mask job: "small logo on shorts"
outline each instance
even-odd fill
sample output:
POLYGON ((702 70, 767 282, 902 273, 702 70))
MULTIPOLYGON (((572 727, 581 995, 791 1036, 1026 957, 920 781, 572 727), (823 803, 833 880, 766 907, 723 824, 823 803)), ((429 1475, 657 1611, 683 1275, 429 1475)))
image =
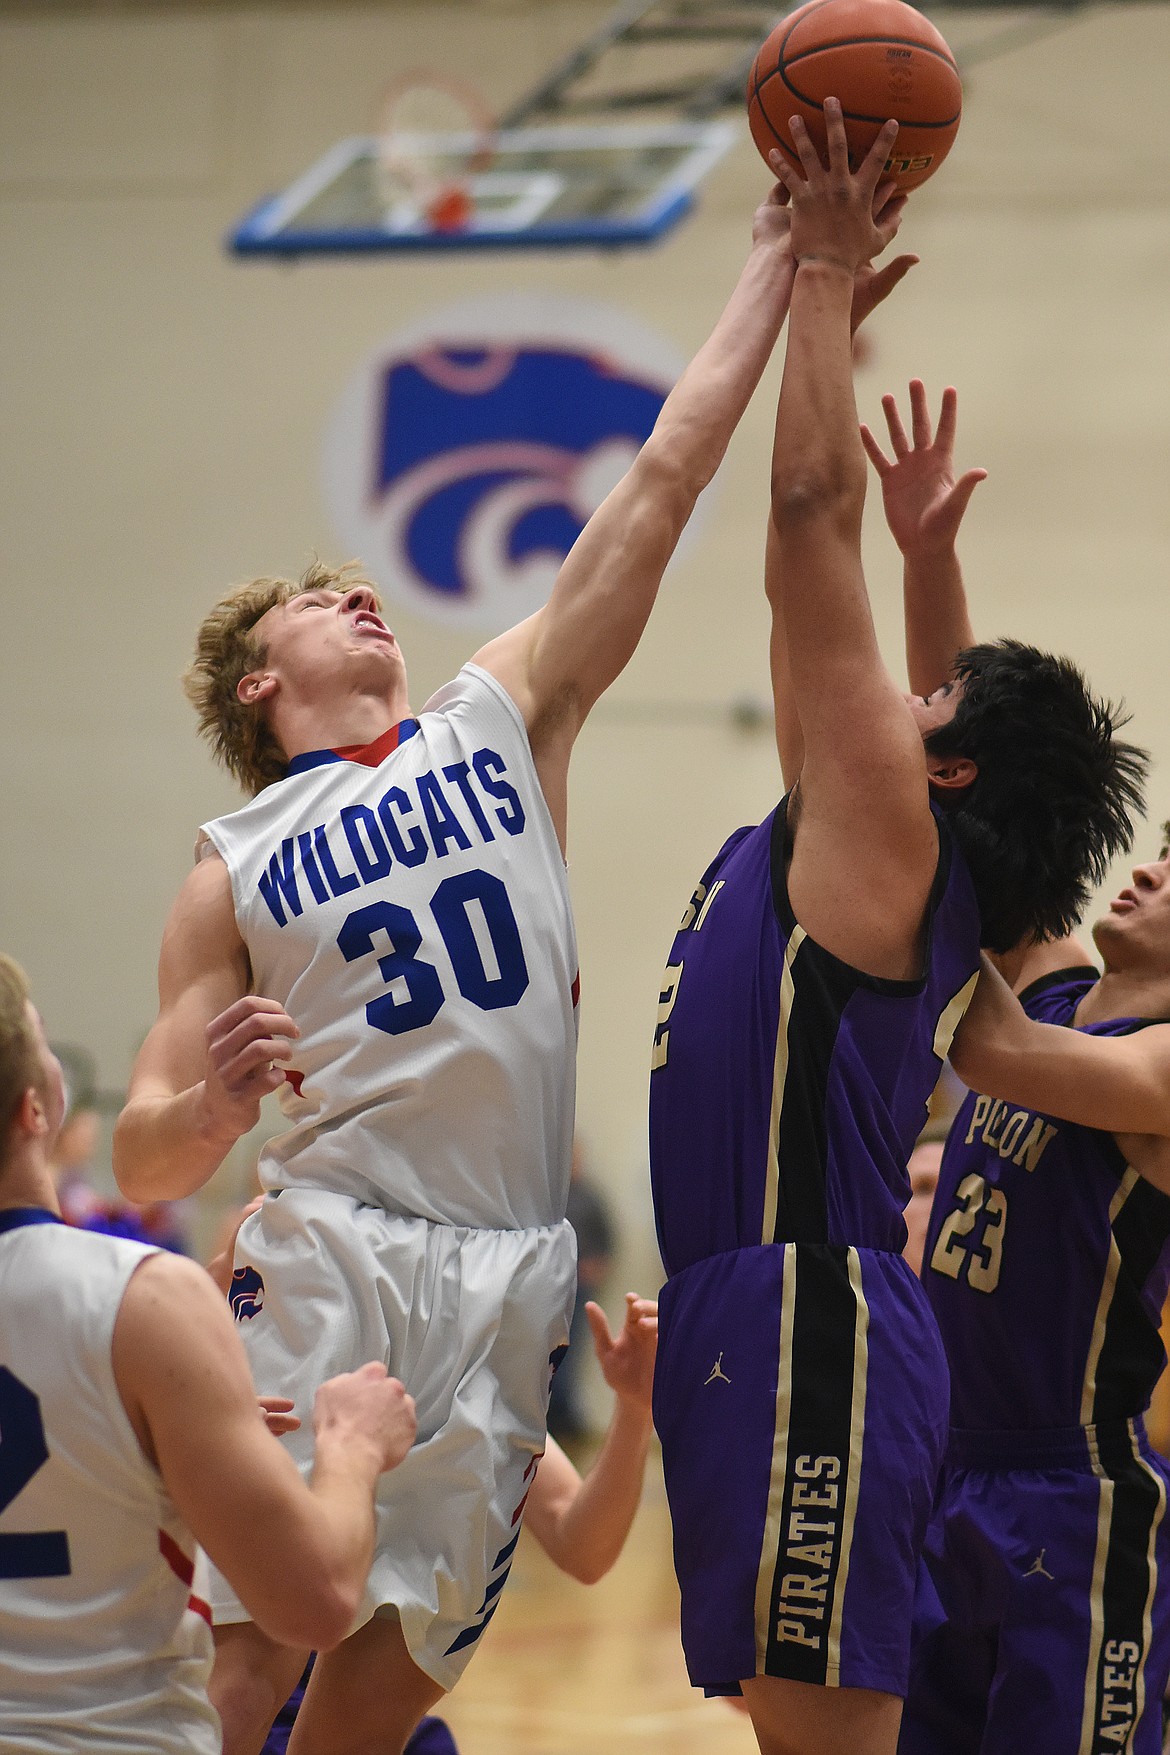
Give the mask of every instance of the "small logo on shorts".
POLYGON ((717 1358, 709 1376, 704 1382, 704 1386, 717 1380, 725 1382, 730 1384, 731 1380, 727 1377, 722 1368, 723 1351, 721 1351, 717 1358))
POLYGON ((228 1299, 236 1321, 252 1318, 263 1309, 265 1297, 265 1287, 263 1279, 258 1270, 251 1266, 234 1269, 228 1299))
POLYGON ((1055 1576, 1046 1569, 1043 1563, 1046 1549, 1042 1548, 1029 1569, 1025 1572, 1024 1576, 1041 1575, 1053 1581, 1055 1576))

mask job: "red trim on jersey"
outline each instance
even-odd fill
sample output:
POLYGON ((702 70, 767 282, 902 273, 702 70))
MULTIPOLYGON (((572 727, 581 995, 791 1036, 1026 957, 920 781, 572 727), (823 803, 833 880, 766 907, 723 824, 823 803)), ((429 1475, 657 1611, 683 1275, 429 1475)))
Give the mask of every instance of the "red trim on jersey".
MULTIPOLYGON (((167 1532, 160 1528, 158 1533, 160 1553, 173 1573, 189 1588, 194 1581, 195 1571, 194 1563, 167 1532)), ((212 1612, 209 1604, 192 1592, 188 1595, 187 1609, 199 1615, 207 1622, 208 1626, 212 1626, 212 1612)))
POLYGON ((579 970, 573 980, 571 988, 571 1001, 574 1008, 578 1005, 579 1001, 581 984, 579 970))
POLYGON ((285 1070, 285 1080, 293 1089, 296 1096, 301 1098, 304 1073, 290 1068, 285 1070))
POLYGON ((170 1568, 183 1584, 190 1587, 194 1580, 194 1564, 166 1531, 159 1528, 159 1546, 160 1552, 170 1568))
POLYGON ((379 767, 385 759, 398 748, 403 724, 411 724, 410 720, 395 725, 372 742, 364 745, 347 746, 334 748, 331 753, 343 760, 355 762, 373 768, 379 767))
POLYGON ((514 1513, 511 1520, 511 1525, 514 1527, 520 1520, 523 1514, 529 1493, 527 1491, 521 1500, 514 1513))
POLYGON ((529 1477, 536 1469, 543 1453, 541 1452, 533 1455, 523 1474, 522 1479, 527 1481, 529 1477))

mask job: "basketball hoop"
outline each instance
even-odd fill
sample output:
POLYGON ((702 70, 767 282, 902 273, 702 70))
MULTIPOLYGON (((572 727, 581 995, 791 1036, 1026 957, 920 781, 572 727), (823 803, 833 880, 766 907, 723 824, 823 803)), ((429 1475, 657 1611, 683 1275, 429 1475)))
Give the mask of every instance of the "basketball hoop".
POLYGON ((496 124, 491 110, 473 86, 422 70, 411 71, 390 82, 380 101, 375 133, 377 182, 388 225, 397 230, 424 228, 441 233, 457 232, 470 227, 476 212, 473 177, 491 164, 496 152, 496 124))

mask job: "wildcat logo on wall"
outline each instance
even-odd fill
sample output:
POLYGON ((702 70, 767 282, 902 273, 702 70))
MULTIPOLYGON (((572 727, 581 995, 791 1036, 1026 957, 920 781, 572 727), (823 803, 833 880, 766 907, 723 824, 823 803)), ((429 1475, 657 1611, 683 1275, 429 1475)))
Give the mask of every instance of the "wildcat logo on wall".
POLYGON ((324 452, 325 499, 346 552, 360 558, 391 602, 427 617, 495 632, 512 625, 544 604, 560 566, 586 522, 636 456, 684 362, 670 343, 620 310, 552 295, 526 293, 470 300, 431 314, 391 336, 364 364, 343 392, 329 425, 324 452))

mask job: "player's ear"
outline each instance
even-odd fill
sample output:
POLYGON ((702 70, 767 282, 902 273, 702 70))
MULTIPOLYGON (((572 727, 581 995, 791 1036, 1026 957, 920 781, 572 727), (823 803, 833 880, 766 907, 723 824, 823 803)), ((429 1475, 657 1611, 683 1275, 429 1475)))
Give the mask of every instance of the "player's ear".
POLYGON ((49 1123, 42 1097, 35 1087, 31 1086, 25 1089, 17 1106, 14 1118, 15 1127, 29 1138, 37 1138, 45 1136, 49 1130, 49 1123))
POLYGON ((277 690, 277 679, 271 672, 263 671, 249 672, 237 684, 237 697, 243 705, 255 706, 270 698, 277 690))
POLYGON ((927 753, 928 778, 932 786, 950 792, 959 792, 970 786, 978 775, 977 765, 968 757, 960 755, 937 756, 927 753))

